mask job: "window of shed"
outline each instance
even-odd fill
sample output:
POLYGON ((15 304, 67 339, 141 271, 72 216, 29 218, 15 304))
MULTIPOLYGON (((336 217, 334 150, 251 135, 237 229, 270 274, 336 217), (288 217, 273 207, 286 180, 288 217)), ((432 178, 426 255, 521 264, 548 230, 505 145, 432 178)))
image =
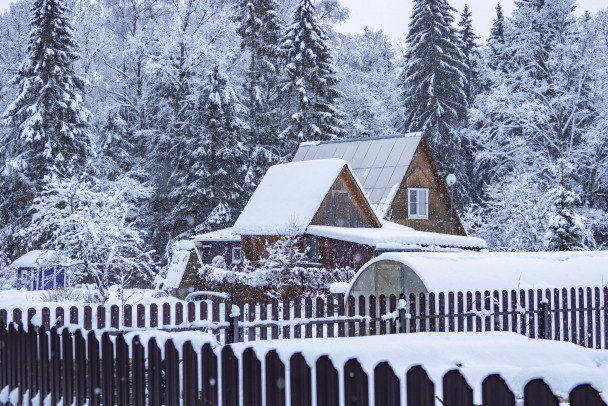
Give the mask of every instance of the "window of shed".
POLYGON ((428 219, 428 189, 424 188, 409 188, 409 201, 408 218, 413 219, 428 219))
POLYGON ((241 263, 241 248, 239 247, 233 247, 232 250, 232 264, 236 264, 241 263))

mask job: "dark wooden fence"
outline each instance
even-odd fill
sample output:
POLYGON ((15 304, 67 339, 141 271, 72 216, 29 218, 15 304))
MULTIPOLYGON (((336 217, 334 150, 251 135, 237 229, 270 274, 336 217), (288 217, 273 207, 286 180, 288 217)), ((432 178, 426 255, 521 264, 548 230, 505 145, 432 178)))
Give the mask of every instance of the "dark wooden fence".
POLYGON ((58 308, 0 310, 0 321, 6 322, 27 323, 34 320, 47 329, 69 325, 77 326, 86 330, 103 329, 113 332, 155 328, 171 330, 206 330, 216 335, 221 343, 287 338, 338 337, 432 331, 447 332, 461 332, 512 331, 529 337, 568 341, 591 348, 608 349, 608 287, 506 291, 430 293, 411 294, 407 297, 384 296, 350 297, 345 302, 343 294, 322 298, 262 303, 223 303, 207 301, 196 303, 157 304, 117 307, 89 306, 58 308))
MULTIPOLYGON (((208 343, 196 349, 187 341, 179 351, 171 340, 159 345, 154 337, 144 344, 136 335, 129 344, 121 333, 113 337, 106 332, 100 337, 93 331, 87 333, 77 329, 73 334, 67 329, 27 327, 10 322, 8 329, 0 322, 0 391, 7 388, 16 404, 27 404, 32 395, 49 400, 50 404, 77 405, 151 405, 210 405, 238 406, 242 397, 246 406, 283 406, 289 398, 292 406, 310 406, 315 397, 318 405, 331 406, 335 405, 364 406, 371 404, 387 406, 399 405, 418 406, 424 405, 473 406, 473 391, 459 370, 448 371, 443 377, 441 396, 436 394, 434 385, 422 366, 414 366, 403 376, 398 376, 387 362, 378 363, 373 370, 373 377, 367 374, 355 356, 343 365, 333 365, 329 356, 320 356, 312 369, 300 352, 289 357, 288 369, 274 349, 263 355, 263 362, 252 348, 245 349, 239 361, 230 345, 214 351, 208 343)), ((483 381, 481 397, 485 406, 515 406, 515 397, 500 375, 490 375, 483 381)), ((524 405, 555 406, 559 403, 546 383, 539 379, 528 382, 524 390, 524 405)), ((597 391, 589 385, 579 385, 570 392, 569 401, 571 406, 606 406, 597 391)))

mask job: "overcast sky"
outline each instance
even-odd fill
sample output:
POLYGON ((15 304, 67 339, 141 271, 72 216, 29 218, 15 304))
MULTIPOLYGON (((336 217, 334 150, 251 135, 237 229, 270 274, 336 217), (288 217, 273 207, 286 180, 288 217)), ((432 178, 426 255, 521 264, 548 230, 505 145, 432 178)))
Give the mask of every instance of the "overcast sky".
MULTIPOLYGON (((367 25, 374 30, 382 29, 389 37, 393 43, 400 39, 404 39, 407 32, 407 27, 411 13, 413 0, 341 0, 341 4, 350 10, 351 16, 349 20, 335 27, 338 31, 348 33, 363 33, 363 27, 367 25)), ((472 13, 473 24, 476 34, 485 40, 489 34, 492 21, 494 19, 496 2, 492 0, 449 0, 450 4, 460 13, 467 2, 472 13)), ((608 9, 608 0, 576 0, 577 7, 576 14, 580 15, 586 10, 594 13, 601 9, 608 9)), ((501 2, 505 16, 510 16, 515 7, 514 0, 504 0, 501 2)), ((12 0, 0 0, 0 11, 6 10, 12 0)), ((460 16, 456 16, 457 21, 460 16)))
MULTIPOLYGON (((334 28, 339 31, 346 33, 363 33, 363 28, 366 24, 373 30, 382 29, 394 44, 399 39, 405 39, 407 32, 407 27, 411 15, 413 0, 340 0, 341 4, 350 10, 351 14, 350 19, 334 28)), ((456 21, 458 21, 465 3, 469 5, 472 15, 472 19, 475 33, 484 40, 488 37, 492 22, 495 17, 496 0, 447 0, 457 10, 456 21)), ((608 0, 576 0, 576 14, 580 15, 586 10, 594 13, 601 9, 608 9, 608 0)), ((515 7, 515 2, 511 0, 501 0, 504 16, 510 16, 515 7)))

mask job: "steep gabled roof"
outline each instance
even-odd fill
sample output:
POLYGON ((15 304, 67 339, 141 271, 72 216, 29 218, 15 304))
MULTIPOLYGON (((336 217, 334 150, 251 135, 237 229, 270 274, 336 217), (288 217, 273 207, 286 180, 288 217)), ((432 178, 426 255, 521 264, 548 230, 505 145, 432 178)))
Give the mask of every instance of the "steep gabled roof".
POLYGON ((331 158, 343 159, 349 163, 368 196, 373 208, 383 218, 391 205, 396 192, 404 177, 422 137, 422 133, 410 133, 403 135, 395 135, 379 137, 321 142, 313 142, 301 143, 293 159, 294 162, 331 158))
MULTIPOLYGON (((242 235, 278 235, 288 233, 303 234, 322 204, 330 189, 344 168, 353 174, 347 162, 341 159, 322 159, 312 161, 294 162, 273 166, 267 172, 234 225, 232 233, 242 235)), ((371 205, 365 196, 360 185, 362 199, 366 199, 366 203, 371 205)), ((374 213, 374 218, 379 222, 374 213)))

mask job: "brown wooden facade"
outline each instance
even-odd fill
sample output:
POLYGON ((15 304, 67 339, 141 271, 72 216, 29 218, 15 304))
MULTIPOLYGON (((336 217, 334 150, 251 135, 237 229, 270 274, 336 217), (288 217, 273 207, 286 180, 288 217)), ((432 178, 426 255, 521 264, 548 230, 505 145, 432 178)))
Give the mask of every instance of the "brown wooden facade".
POLYGON ((440 174, 427 141, 422 138, 411 161, 410 165, 393 200, 392 204, 387 214, 388 220, 410 227, 415 230, 467 236, 457 212, 453 206, 451 197, 443 178, 440 174), (408 215, 409 193, 409 188, 423 188, 428 189, 428 219, 410 219, 408 215))

